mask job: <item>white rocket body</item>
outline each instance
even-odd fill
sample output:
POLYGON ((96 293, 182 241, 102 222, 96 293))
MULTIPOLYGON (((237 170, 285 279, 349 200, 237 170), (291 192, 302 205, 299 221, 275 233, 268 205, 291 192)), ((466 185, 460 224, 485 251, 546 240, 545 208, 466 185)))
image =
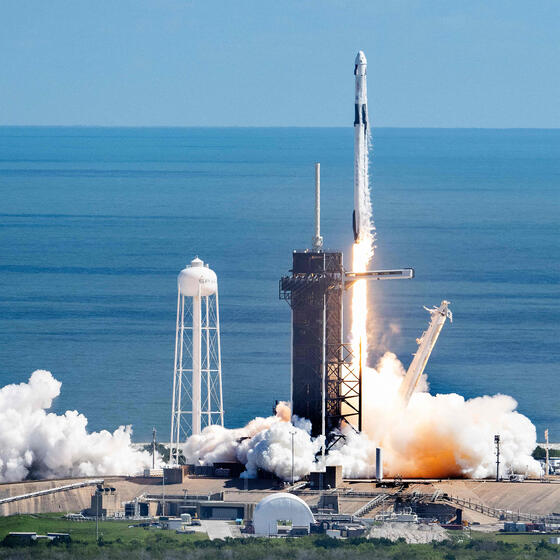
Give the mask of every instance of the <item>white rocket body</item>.
POLYGON ((354 131, 354 201, 353 224, 354 240, 357 241, 365 234, 364 227, 369 229, 367 225, 360 222, 366 217, 369 200, 368 177, 368 134, 367 85, 367 61, 364 52, 360 50, 356 57, 354 70, 355 80, 355 108, 354 131))

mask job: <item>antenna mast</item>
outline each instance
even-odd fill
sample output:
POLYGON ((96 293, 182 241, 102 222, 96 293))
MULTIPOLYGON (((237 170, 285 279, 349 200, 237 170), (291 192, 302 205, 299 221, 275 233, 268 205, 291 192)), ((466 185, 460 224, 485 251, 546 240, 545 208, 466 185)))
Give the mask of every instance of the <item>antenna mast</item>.
POLYGON ((323 239, 320 234, 320 163, 316 162, 315 165, 315 235, 313 239, 313 251, 318 252, 322 251, 323 243, 323 239))

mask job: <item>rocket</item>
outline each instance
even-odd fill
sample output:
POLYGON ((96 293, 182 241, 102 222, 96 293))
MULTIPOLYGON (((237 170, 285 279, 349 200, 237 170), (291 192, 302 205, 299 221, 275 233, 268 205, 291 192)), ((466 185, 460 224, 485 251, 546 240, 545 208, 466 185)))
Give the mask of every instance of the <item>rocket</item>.
POLYGON ((368 133, 367 88, 366 74, 367 68, 367 61, 363 51, 359 51, 356 57, 354 70, 355 80, 355 107, 354 130, 354 200, 353 223, 354 242, 360 241, 361 233, 361 219, 365 218, 364 213, 365 206, 369 198, 368 187, 368 133))

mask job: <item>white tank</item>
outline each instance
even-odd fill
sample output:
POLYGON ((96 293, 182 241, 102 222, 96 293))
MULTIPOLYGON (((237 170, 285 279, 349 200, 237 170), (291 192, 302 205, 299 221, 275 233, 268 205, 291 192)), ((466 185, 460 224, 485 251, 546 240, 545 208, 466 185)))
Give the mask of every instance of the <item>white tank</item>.
POLYGON ((191 262, 191 264, 181 271, 178 276, 178 286, 182 295, 192 297, 199 295, 204 296, 208 296, 216 293, 217 289, 217 277, 214 271, 203 264, 205 263, 196 256, 191 262))

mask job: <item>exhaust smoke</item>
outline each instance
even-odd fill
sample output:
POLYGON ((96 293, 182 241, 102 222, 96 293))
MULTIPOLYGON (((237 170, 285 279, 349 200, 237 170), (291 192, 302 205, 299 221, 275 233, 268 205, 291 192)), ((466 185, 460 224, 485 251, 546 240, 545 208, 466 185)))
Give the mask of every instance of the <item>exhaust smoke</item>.
POLYGON ((151 454, 133 449, 131 442, 132 431, 130 426, 121 426, 112 433, 105 430, 90 433, 86 430, 88 419, 76 411, 67 411, 62 415, 47 412, 53 401, 60 393, 61 383, 54 378, 50 372, 38 370, 32 374, 27 383, 7 385, 0 389, 0 482, 9 482, 30 479, 121 474, 134 474, 151 465, 151 454))

